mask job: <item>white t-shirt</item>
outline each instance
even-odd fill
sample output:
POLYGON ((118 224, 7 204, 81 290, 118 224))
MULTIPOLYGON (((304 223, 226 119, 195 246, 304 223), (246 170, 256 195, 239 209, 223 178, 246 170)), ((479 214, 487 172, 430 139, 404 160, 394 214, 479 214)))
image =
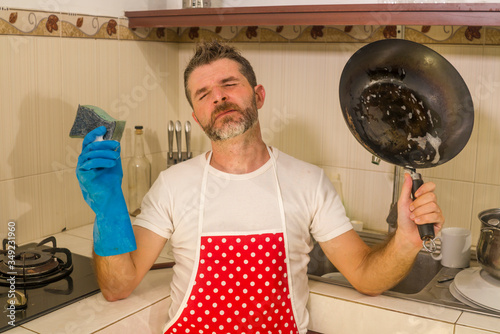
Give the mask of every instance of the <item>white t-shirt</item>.
MULTIPOLYGON (((276 159, 278 180, 283 200, 293 294, 292 298, 295 305, 297 323, 300 333, 305 333, 309 319, 306 308, 308 296, 307 267, 309 260, 308 253, 312 250, 313 244, 311 237, 320 242, 329 240, 346 232, 352 228, 340 199, 330 181, 319 167, 303 162, 273 148, 273 152, 276 159)), ((175 262, 173 279, 171 284, 172 302, 168 317, 172 319, 178 311, 188 287, 194 266, 195 256, 197 249, 201 185, 207 156, 203 154, 190 160, 173 166, 161 173, 142 203, 142 212, 136 219, 134 224, 148 229, 165 238, 170 239, 175 262)), ((281 224, 273 166, 270 160, 259 169, 247 174, 228 174, 209 166, 203 221, 203 233, 247 233, 280 228, 281 224)))

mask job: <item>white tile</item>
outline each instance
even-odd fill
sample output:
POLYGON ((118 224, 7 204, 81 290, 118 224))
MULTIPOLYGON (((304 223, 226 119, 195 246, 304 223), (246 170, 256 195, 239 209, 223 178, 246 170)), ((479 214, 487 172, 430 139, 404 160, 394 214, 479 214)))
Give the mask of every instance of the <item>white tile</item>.
POLYGON ((174 119, 181 119, 190 120, 192 124, 194 122, 191 116, 191 108, 180 110, 179 106, 181 100, 186 103, 186 98, 184 93, 182 75, 183 77, 184 68, 185 64, 179 61, 179 43, 165 43, 166 49, 166 57, 161 61, 166 63, 166 70, 167 76, 166 81, 161 85, 164 87, 166 94, 166 109, 162 111, 167 119, 167 120, 174 119))
POLYGON ((75 173, 75 168, 71 169, 68 169, 62 172, 64 192, 64 197, 63 201, 65 210, 63 211, 64 213, 65 225, 66 229, 70 230, 94 222, 95 214, 85 201, 75 173))
POLYGON ((161 333, 166 322, 171 302, 171 298, 166 298, 136 313, 95 333, 98 334, 132 333, 153 334, 161 333))
POLYGON ((12 329, 8 330, 8 334, 34 334, 38 333, 31 330, 26 329, 21 326, 22 327, 16 327, 12 329))
POLYGON ((60 233, 56 236, 58 247, 62 247, 67 248, 73 253, 79 254, 88 257, 92 257, 92 243, 87 239, 79 237, 64 233, 60 233))
MULTIPOLYGON (((92 257, 92 242, 89 240, 84 238, 69 234, 65 232, 60 233, 52 234, 56 239, 57 247, 67 248, 73 253, 82 255, 88 257, 92 257)), ((47 237, 42 237, 32 240, 28 241, 31 243, 39 243, 47 237)))
POLYGON ((456 325, 455 328, 455 334, 485 334, 500 333, 498 332, 494 332, 481 330, 476 328, 473 328, 464 326, 456 325))
MULTIPOLYGON (((61 104, 62 96, 61 38, 35 38, 35 69, 36 95, 32 97, 36 106, 32 113, 28 116, 36 122, 33 128, 28 128, 29 131, 33 131, 36 135, 32 148, 34 158, 38 160, 40 164, 39 173, 55 172, 59 170, 59 166, 55 166, 55 162, 59 162, 64 160, 64 139, 69 135, 69 130, 64 128, 63 123, 62 102, 61 104)), ((26 127, 25 123, 20 126, 26 127)))
POLYGON ((262 47, 260 50, 260 57, 264 59, 258 63, 259 67, 253 66, 256 73, 258 83, 263 85, 266 92, 265 102, 263 107, 259 112, 259 118, 263 139, 268 145, 279 147, 281 143, 280 133, 284 131, 289 124, 297 117, 291 112, 290 108, 284 105, 283 98, 284 93, 282 86, 287 72, 287 68, 284 60, 286 49, 286 45, 282 44, 271 44, 262 47))
POLYGON ((338 299, 315 294, 311 294, 308 304, 308 308, 310 315, 310 322, 308 328, 312 330, 324 333, 331 333, 333 328, 337 334, 366 333, 380 334, 393 333, 410 333, 415 334, 420 333, 453 334, 454 326, 452 323, 447 323, 388 310, 383 308, 373 307, 338 299))
POLYGON ((351 288, 343 287, 310 280, 309 283, 311 294, 315 294, 349 301, 365 305, 403 313, 415 316, 428 318, 449 323, 455 323, 462 313, 461 311, 420 302, 396 298, 388 296, 382 295, 374 297, 364 295, 351 288))
POLYGON ((60 232, 65 228, 65 210, 63 210, 65 201, 64 183, 63 172, 59 170, 59 172, 48 173, 39 175, 40 181, 40 191, 39 195, 41 200, 41 207, 39 213, 41 220, 41 236, 49 235, 60 232))
POLYGON ((42 224, 42 220, 40 216, 41 209, 40 184, 40 177, 32 176, 34 177, 27 177, 6 181, 0 183, 0 198, 4 205, 4 210, 0 213, 3 228, 10 218, 16 222, 15 230, 16 238, 16 243, 21 244, 41 236, 43 231, 42 224))
POLYGON ((119 66, 120 56, 119 42, 115 40, 98 40, 96 42, 96 50, 97 96, 95 105, 101 108, 113 117, 117 119, 123 119, 121 114, 126 112, 126 105, 120 98, 121 94, 119 87, 119 83, 121 79, 119 66))
POLYGON ((437 197, 438 203, 442 211, 445 218, 445 227, 461 227, 471 229, 471 224, 472 206, 474 195, 474 187, 473 183, 426 177, 423 181, 433 181, 436 185, 435 193, 437 197))
POLYGON ((63 126, 64 130, 62 134, 62 138, 64 147, 64 159, 60 162, 58 167, 73 170, 73 175, 77 162, 78 156, 81 151, 82 139, 69 138, 69 133, 75 120, 78 105, 98 105, 97 96, 97 75, 96 52, 96 40, 92 39, 83 39, 63 38, 61 41, 62 63, 62 104, 63 126))
POLYGON ((111 108, 110 112, 127 121, 126 128, 126 139, 122 144, 122 157, 130 157, 133 153, 133 128, 137 125, 144 125, 145 141, 145 150, 146 154, 159 152, 167 149, 167 129, 166 98, 166 89, 169 78, 174 76, 168 72, 166 59, 168 48, 164 43, 145 42, 141 43, 120 40, 119 45, 120 58, 119 63, 120 77, 119 86, 120 92, 118 100, 111 108))
POLYGON ((3 60, 8 61, 9 70, 2 72, 9 76, 4 79, 8 84, 7 90, 1 92, 10 98, 10 104, 0 109, 2 124, 0 135, 0 153, 3 158, 0 167, 0 179, 9 179, 32 175, 40 171, 40 161, 36 158, 37 152, 33 151, 37 144, 38 123, 35 116, 37 108, 36 101, 37 92, 36 81, 37 68, 35 63, 36 53, 36 45, 35 38, 30 37, 26 38, 15 36, 10 36, 6 38, 2 38, 3 60))
MULTIPOLYGON (((458 319, 457 324, 458 325, 480 329, 497 333, 500 333, 500 316, 495 317, 491 316, 482 315, 468 312, 463 312, 462 316, 458 319)), ((463 333, 468 333, 467 331, 463 333)))
POLYGON ((500 185, 500 173, 498 173, 498 167, 500 164, 500 156, 498 153, 500 149, 500 113, 498 113, 498 106, 500 103, 500 94, 498 94, 500 71, 499 59, 500 55, 500 47, 496 46, 484 47, 483 66, 482 70, 479 74, 480 86, 478 87, 481 101, 481 106, 478 122, 478 140, 476 166, 476 182, 500 185))
POLYGON ((344 168, 339 168, 327 166, 320 166, 324 171, 326 176, 327 176, 332 183, 334 185, 335 189, 341 198, 343 203, 345 203, 344 196, 344 187, 347 186, 343 184, 347 179, 346 175, 347 175, 348 170, 344 168))
POLYGON ((147 156, 152 165, 151 176, 151 185, 155 182, 161 172, 167 168, 167 151, 164 152, 155 154, 147 156))
MULTIPOLYGON (((177 73, 172 71, 171 62, 175 62, 177 55, 175 49, 165 43, 153 43, 145 45, 138 43, 141 47, 142 51, 145 56, 144 65, 145 74, 141 83, 147 93, 149 105, 147 111, 149 114, 149 123, 145 124, 145 129, 150 129, 145 134, 145 139, 146 143, 149 148, 149 152, 155 154, 163 151, 167 151, 168 145, 167 135, 168 117, 168 109, 167 98, 172 85, 172 80, 176 77, 177 73)), ((183 124, 191 118, 189 114, 181 119, 183 124)), ((185 137, 183 133, 183 150, 185 150, 185 137)), ((178 87, 173 90, 177 91, 178 87)))
POLYGON ((16 221, 16 237, 19 244, 44 236, 60 232, 64 227, 64 210, 60 209, 64 206, 64 200, 63 183, 60 179, 60 175, 58 171, 57 173, 48 173, 1 182, 0 187, 1 190, 0 197, 6 208, 0 214, 3 222, 7 223, 8 218, 16 221))
POLYGON ((342 181, 342 185, 344 200, 347 216, 352 220, 364 221, 364 228, 383 232, 388 230, 388 225, 386 221, 392 199, 393 174, 354 169, 347 169, 346 178, 342 181))
MULTIPOLYGON (((6 181, 1 181, 0 184, 0 235, 2 239, 7 236, 8 230, 8 224, 10 220, 14 220, 16 222, 19 218, 21 212, 28 212, 30 208, 28 204, 17 201, 16 198, 15 184, 14 180, 10 180, 6 181)), ((19 243, 19 238, 17 242, 19 243)))
POLYGON ((308 284, 309 286, 310 293, 313 294, 323 295, 329 297, 347 300, 355 302, 364 296, 356 290, 352 288, 344 287, 332 284, 329 284, 313 280, 309 280, 308 284))
POLYGON ((91 223, 80 227, 72 229, 67 230, 64 234, 67 234, 76 236, 90 240, 93 240, 93 223, 91 223))
POLYGON ((0 156, 5 157, 0 160, 0 180, 5 180, 11 178, 13 173, 12 167, 13 160, 9 164, 9 159, 5 159, 13 153, 16 137, 15 135, 18 125, 18 116, 13 107, 12 103, 12 91, 11 72, 13 71, 11 62, 12 54, 11 50, 13 41, 17 40, 9 36, 2 35, 0 38, 0 48, 4 51, 0 53, 0 72, 3 78, 0 82, 0 90, 2 93, 2 97, 0 100, 0 118, 5 125, 0 128, 0 141, 3 145, 0 145, 0 156))
POLYGON ((280 133, 280 144, 279 149, 299 159, 312 163, 319 163, 321 155, 322 115, 325 110, 325 103, 323 98, 327 93, 325 85, 318 85, 318 82, 324 82, 326 78, 324 69, 325 63, 325 44, 300 44, 288 44, 284 59, 284 67, 296 69, 285 73, 280 89, 283 90, 282 104, 281 109, 290 114, 289 121, 280 133))
POLYGON ((363 295, 362 298, 358 299, 358 302, 368 305, 403 313, 449 323, 455 323, 461 314, 461 311, 435 305, 402 299, 381 295, 382 296, 372 297, 363 295))
POLYGON ((163 299, 170 295, 170 288, 169 283, 172 277, 172 270, 168 269, 163 269, 149 272, 141 283, 131 295, 126 299, 114 302, 107 302, 100 293, 92 296, 51 313, 46 316, 36 319, 24 325, 24 327, 34 330, 42 334, 65 333, 73 333, 78 330, 84 333, 92 333, 98 330, 102 329, 163 299))

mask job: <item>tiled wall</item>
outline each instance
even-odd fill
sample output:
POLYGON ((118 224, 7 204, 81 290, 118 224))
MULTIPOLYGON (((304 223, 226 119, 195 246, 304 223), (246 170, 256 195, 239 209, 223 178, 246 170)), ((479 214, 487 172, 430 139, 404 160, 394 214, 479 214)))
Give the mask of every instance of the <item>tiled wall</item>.
MULTIPOLYGON (((0 157, 0 237, 5 237, 9 218, 16 220, 16 238, 20 243, 92 222, 94 215, 83 200, 75 174, 77 159, 81 149, 82 140, 69 138, 69 133, 79 104, 89 104, 101 107, 114 117, 128 121, 122 141, 122 163, 125 170, 132 153, 133 127, 138 124, 145 126, 147 155, 152 164, 155 178, 166 165, 167 136, 164 130, 168 119, 178 119, 177 96, 178 46, 172 43, 140 42, 120 38, 122 29, 107 29, 104 18, 84 19, 82 25, 88 36, 62 20, 57 20, 48 32, 49 13, 30 13, 19 11, 0 11, 5 20, 0 20, 0 157), (14 23, 7 21, 14 13, 18 14, 14 23)), ((67 18, 77 20, 77 16, 67 14, 67 18)), ((124 177, 124 190, 128 186, 124 177)))
POLYGON ((7 219, 17 220, 16 236, 20 242, 26 241, 91 222, 94 217, 83 200, 74 172, 82 140, 69 138, 69 132, 75 117, 78 104, 98 105, 115 118, 128 120, 122 143, 122 162, 125 170, 129 158, 132 154, 133 126, 139 124, 144 125, 147 136, 146 152, 154 167, 153 171, 156 176, 165 163, 164 152, 167 147, 167 137, 163 130, 168 118, 177 118, 176 98, 168 97, 177 91, 167 91, 167 81, 177 76, 177 46, 166 43, 142 43, 123 41, 30 37, 0 36, 1 107, 0 164, 0 234, 5 233, 7 219))
MULTIPOLYGON (((392 36, 392 27, 231 27, 200 29, 162 29, 128 30, 126 21, 118 18, 96 18, 56 13, 57 20, 50 18, 51 13, 32 13, 24 11, 0 10, 0 176, 0 236, 5 236, 7 220, 17 220, 16 235, 20 243, 92 222, 94 216, 82 198, 74 172, 82 141, 68 136, 78 104, 92 104, 101 107, 114 117, 127 120, 127 125, 122 144, 124 171, 132 153, 133 125, 145 125, 147 155, 153 166, 153 179, 164 168, 167 148, 166 128, 168 120, 191 120, 191 110, 185 99, 182 87, 182 71, 192 52, 193 41, 214 35, 234 41, 253 64, 259 81, 266 88, 267 98, 260 115, 265 140, 285 152, 324 168, 330 177, 340 179, 347 214, 353 219, 364 221, 367 228, 383 231, 387 229, 385 221, 392 195, 393 166, 382 162, 379 166, 371 164, 371 157, 351 135, 345 124, 339 107, 338 94, 339 76, 348 58, 366 42, 392 36)), ((500 46, 497 29, 462 27, 406 27, 406 37, 425 43, 446 57, 462 74, 473 96, 476 116, 472 138, 462 153, 449 163, 429 170, 421 170, 424 179, 437 183, 437 193, 449 225, 472 228, 474 243, 479 233, 478 211, 500 206, 500 175, 497 167, 500 163, 500 113, 495 109, 500 103, 500 46)), ((193 148, 196 154, 209 148, 209 142, 193 122, 193 148)))

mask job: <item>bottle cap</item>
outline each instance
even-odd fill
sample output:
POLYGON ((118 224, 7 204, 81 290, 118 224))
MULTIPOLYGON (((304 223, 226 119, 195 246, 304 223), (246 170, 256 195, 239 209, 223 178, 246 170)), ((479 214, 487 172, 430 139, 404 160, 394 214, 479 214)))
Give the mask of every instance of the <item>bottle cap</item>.
POLYGON ((134 129, 143 129, 143 126, 139 125, 138 125, 134 127, 136 128, 134 129))

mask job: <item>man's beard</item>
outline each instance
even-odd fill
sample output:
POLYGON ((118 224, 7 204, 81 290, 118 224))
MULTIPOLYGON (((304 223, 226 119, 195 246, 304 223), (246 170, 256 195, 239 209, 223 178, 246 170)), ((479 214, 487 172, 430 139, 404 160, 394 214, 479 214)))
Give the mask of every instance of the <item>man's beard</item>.
POLYGON ((213 141, 223 141, 237 136, 244 133, 249 129, 257 122, 258 118, 257 108, 255 98, 254 98, 251 105, 245 109, 242 110, 238 105, 228 102, 224 102, 216 107, 211 116, 210 123, 203 128, 208 137, 213 141), (216 118, 221 113, 228 110, 234 110, 234 115, 223 116, 223 119, 219 120, 219 126, 215 127, 216 118))

